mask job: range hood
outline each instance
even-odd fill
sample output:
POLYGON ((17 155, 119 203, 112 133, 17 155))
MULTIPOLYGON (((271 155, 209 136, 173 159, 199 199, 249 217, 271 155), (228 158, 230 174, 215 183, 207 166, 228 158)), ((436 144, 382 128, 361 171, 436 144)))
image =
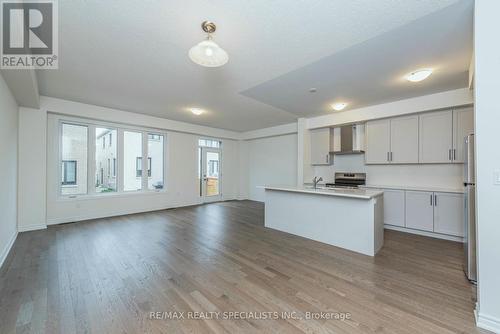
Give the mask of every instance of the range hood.
POLYGON ((330 153, 339 154, 359 154, 364 153, 364 124, 352 124, 334 128, 334 150, 330 153))

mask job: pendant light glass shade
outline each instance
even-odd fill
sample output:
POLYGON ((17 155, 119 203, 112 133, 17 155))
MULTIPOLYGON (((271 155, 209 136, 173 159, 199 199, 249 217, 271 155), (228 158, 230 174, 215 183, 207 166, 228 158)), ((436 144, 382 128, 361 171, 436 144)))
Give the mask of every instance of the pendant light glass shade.
POLYGON ((194 46, 190 49, 188 54, 190 59, 195 63, 207 67, 218 67, 223 65, 227 63, 229 58, 227 52, 221 48, 214 42, 210 38, 203 41, 194 46))

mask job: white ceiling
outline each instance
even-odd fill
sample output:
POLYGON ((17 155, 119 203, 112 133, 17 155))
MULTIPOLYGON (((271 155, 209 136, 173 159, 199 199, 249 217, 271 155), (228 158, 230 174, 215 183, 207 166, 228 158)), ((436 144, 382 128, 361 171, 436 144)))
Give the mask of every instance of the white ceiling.
POLYGON ((39 90, 43 95, 126 110, 182 121, 239 131, 245 131, 282 124, 295 120, 298 115, 307 116, 325 112, 324 105, 338 90, 357 105, 373 104, 381 100, 389 100, 462 86, 462 76, 469 64, 464 64, 464 53, 471 51, 472 0, 360 0, 356 1, 334 0, 292 1, 288 0, 216 1, 191 0, 153 1, 119 0, 59 1, 59 70, 38 71, 39 90), (220 68, 203 68, 191 62, 187 56, 189 48, 203 39, 200 23, 208 18, 219 26, 214 38, 230 55, 229 63, 220 68), (439 65, 439 70, 424 90, 425 82, 411 89, 401 89, 401 83, 388 84, 389 77, 427 63, 439 65), (401 50, 399 44, 387 45, 389 41, 411 39, 421 41, 425 34, 439 50, 431 46, 401 50), (424 18, 422 22, 434 24, 432 30, 410 23, 434 12, 444 20, 442 27, 435 25, 435 20, 424 18), (324 75, 326 70, 341 70, 352 74, 345 87, 335 74, 324 75), (366 64, 383 68, 387 75, 377 78, 377 71, 368 71, 371 85, 367 85, 366 64), (299 95, 314 82, 318 89, 314 99, 299 95), (209 111, 198 118, 186 111, 185 107, 201 107, 209 111), (345 55, 353 45, 356 62, 337 63, 346 60, 345 55), (377 36, 385 43, 382 49, 367 41, 377 36), (452 26, 465 36, 461 39, 454 35, 452 26), (302 72, 307 80, 300 86, 302 72), (372 93, 372 87, 383 87, 372 93))

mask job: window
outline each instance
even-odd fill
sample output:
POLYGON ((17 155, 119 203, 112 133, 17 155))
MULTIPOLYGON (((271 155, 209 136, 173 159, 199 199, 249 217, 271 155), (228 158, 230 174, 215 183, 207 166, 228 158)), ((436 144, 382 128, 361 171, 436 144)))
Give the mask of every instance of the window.
POLYGON ((61 126, 61 158, 60 163, 61 169, 61 194, 66 195, 83 194, 87 194, 87 163, 88 141, 88 126, 74 124, 62 123, 61 126))
POLYGON ((149 154, 148 163, 148 189, 152 190, 156 190, 163 189, 164 185, 164 136, 156 134, 148 134, 148 156, 149 154))
POLYGON ((123 182, 125 191, 136 191, 142 189, 142 157, 143 153, 142 146, 142 133, 138 132, 124 131, 124 151, 123 164, 124 176, 123 182), (139 157, 141 164, 138 163, 139 157), (141 168, 138 168, 139 164, 141 168))
MULTIPOLYGON (((136 160, 136 175, 137 177, 141 177, 142 175, 142 157, 137 157, 136 160)), ((148 160, 148 177, 151 177, 151 157, 149 157, 148 160)))
POLYGON ((78 120, 74 118, 70 121, 63 116, 50 115, 59 122, 58 130, 59 140, 57 167, 57 177, 60 194, 64 196, 72 195, 92 195, 111 192, 113 193, 145 190, 150 191, 156 191, 165 189, 164 183, 165 145, 166 135, 130 126, 130 128, 116 124, 96 121, 98 125, 84 119, 78 120), (88 157, 89 150, 92 155, 88 157), (142 172, 147 168, 147 173, 142 172))
POLYGON ((117 147, 106 146, 106 137, 108 137, 110 144, 112 136, 116 137, 117 131, 116 129, 99 127, 95 127, 95 131, 96 145, 95 154, 96 172, 95 193, 117 192, 117 188, 116 179, 111 177, 111 160, 117 157, 117 147), (102 145, 97 144, 101 141, 102 145))
POLYGON ((77 161, 73 160, 63 160, 62 163, 62 185, 76 185, 77 181, 77 161))
POLYGON ((220 141, 216 140, 206 139, 199 139, 199 146, 202 147, 220 148, 220 141))

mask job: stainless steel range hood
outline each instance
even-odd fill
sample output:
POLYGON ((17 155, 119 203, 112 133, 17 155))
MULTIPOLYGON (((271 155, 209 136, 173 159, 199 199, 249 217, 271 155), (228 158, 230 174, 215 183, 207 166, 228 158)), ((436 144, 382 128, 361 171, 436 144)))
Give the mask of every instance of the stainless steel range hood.
POLYGON ((334 151, 331 153, 338 154, 360 154, 364 153, 363 146, 364 148, 364 124, 352 124, 343 126, 334 129, 334 141, 340 141, 340 145, 338 144, 334 144, 334 151))

